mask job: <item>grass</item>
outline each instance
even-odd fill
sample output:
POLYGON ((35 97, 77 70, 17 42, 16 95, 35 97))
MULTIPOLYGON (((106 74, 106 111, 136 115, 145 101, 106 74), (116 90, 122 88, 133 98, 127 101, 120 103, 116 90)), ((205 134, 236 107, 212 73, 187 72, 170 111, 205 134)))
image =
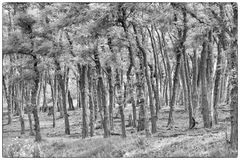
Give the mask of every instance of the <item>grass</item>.
MULTIPOLYGON (((213 157, 217 158, 224 157, 237 157, 237 152, 231 150, 226 142, 225 135, 225 131, 229 131, 229 121, 222 121, 216 126, 209 130, 205 130, 202 126, 201 118, 197 117, 199 123, 194 130, 188 130, 188 113, 180 111, 174 113, 175 127, 171 130, 167 130, 166 126, 168 114, 165 109, 160 111, 158 123, 158 132, 150 136, 145 138, 144 131, 130 134, 131 128, 127 128, 127 138, 123 139, 119 136, 113 136, 109 138, 103 138, 102 134, 103 134, 102 130, 95 130, 95 136, 84 139, 81 138, 81 110, 69 111, 69 120, 71 128, 71 135, 64 135, 64 120, 59 118, 56 122, 56 127, 52 129, 51 117, 47 116, 47 113, 41 113, 40 116, 41 133, 44 140, 40 143, 34 143, 34 137, 29 135, 29 129, 27 117, 25 115, 26 135, 20 135, 20 127, 18 117, 14 117, 12 125, 3 125, 3 157, 10 157, 14 158, 19 157, 55 157, 59 158, 64 157, 99 158, 128 157, 147 157, 145 158, 154 157, 213 157)), ((120 123, 115 123, 114 128, 115 128, 114 132, 121 133, 120 123)), ((225 112, 219 112, 219 119, 226 119, 227 116, 225 112)), ((2 121, 6 122, 6 116, 2 121)))

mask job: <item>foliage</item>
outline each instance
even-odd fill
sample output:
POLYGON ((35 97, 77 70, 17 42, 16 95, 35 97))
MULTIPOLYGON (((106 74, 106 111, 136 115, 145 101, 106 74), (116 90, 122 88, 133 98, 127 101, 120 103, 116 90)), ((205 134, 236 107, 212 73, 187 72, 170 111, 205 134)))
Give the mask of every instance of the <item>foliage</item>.
POLYGON ((19 141, 19 139, 17 138, 13 138, 11 144, 7 145, 4 145, 3 143, 3 157, 8 158, 30 158, 43 157, 43 154, 40 148, 39 149, 39 144, 29 141, 23 142, 25 141, 19 141))

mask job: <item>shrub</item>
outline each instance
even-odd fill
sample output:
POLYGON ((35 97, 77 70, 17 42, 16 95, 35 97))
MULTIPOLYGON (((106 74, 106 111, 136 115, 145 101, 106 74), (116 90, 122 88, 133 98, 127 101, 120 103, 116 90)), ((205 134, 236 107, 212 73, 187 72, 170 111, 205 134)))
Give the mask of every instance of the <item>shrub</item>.
POLYGON ((31 142, 23 142, 25 141, 20 142, 17 137, 16 139, 13 139, 11 144, 7 145, 3 145, 3 157, 8 158, 22 158, 39 157, 43 157, 43 154, 40 149, 39 144, 31 142))

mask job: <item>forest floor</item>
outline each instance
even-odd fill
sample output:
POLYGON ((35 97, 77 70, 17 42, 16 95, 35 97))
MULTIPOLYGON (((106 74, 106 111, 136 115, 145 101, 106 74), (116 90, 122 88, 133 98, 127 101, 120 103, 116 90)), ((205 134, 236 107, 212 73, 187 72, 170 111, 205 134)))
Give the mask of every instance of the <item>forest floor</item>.
MULTIPOLYGON (((106 157, 237 157, 237 153, 231 150, 227 141, 230 136, 230 119, 229 106, 223 105, 219 107, 219 124, 210 129, 204 129, 201 117, 195 119, 199 122, 194 129, 190 130, 188 128, 188 112, 186 112, 180 108, 174 110, 174 127, 170 130, 166 127, 169 110, 168 108, 162 108, 159 114, 157 133, 153 134, 149 137, 146 137, 144 131, 138 132, 132 127, 127 127, 127 138, 123 139, 119 136, 112 136, 109 138, 103 138, 103 134, 102 129, 95 130, 94 137, 89 137, 85 139, 81 139, 81 110, 77 109, 73 111, 68 111, 71 134, 66 136, 64 133, 64 118, 57 119, 55 128, 52 127, 52 116, 47 116, 47 113, 40 113, 39 118, 40 116, 41 133, 43 140, 41 143, 34 143, 34 136, 29 136, 29 128, 27 115, 24 115, 25 121, 25 126, 26 130, 24 135, 20 135, 20 128, 19 117, 15 116, 11 125, 6 125, 7 121, 7 116, 3 116, 2 138, 3 146, 3 157, 33 157, 38 152, 40 157, 106 157)), ((114 119, 114 133, 121 133, 120 123, 120 119, 114 119)))

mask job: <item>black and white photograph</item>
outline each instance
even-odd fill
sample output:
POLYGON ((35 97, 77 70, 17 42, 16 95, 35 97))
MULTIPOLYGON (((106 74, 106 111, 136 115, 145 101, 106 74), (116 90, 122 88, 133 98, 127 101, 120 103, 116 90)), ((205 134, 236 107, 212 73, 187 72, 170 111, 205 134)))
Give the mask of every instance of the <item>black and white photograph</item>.
POLYGON ((2 2, 2 41, 1 68, 2 96, 1 100, 2 108, 2 150, 1 158, 178 158, 238 158, 238 2, 157 2, 116 2, 112 1, 100 2, 63 2, 59 1, 47 2, 15 2, 2 2))

